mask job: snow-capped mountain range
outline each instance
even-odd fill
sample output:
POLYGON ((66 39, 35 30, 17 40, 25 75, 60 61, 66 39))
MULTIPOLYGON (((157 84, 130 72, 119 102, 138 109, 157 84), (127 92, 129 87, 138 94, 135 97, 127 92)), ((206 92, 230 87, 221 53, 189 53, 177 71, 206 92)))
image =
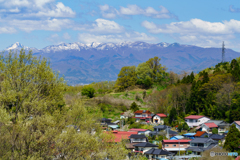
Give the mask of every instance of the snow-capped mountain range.
MULTIPOLYGON (((94 42, 90 44, 85 44, 77 42, 73 43, 64 43, 57 45, 48 46, 42 49, 39 49, 27 47, 18 42, 4 49, 7 52, 14 49, 19 51, 22 47, 27 51, 32 50, 34 55, 38 56, 40 55, 50 59, 53 69, 58 71, 65 76, 65 78, 71 85, 83 83, 90 83, 94 81, 116 80, 119 72, 122 67, 135 65, 136 67, 139 63, 147 61, 150 58, 157 56, 161 59, 161 63, 167 67, 169 71, 171 70, 178 73, 184 70, 187 71, 193 71, 197 72, 205 68, 213 66, 220 62, 221 62, 221 48, 204 48, 191 45, 184 45, 177 43, 171 43, 173 44, 162 42, 163 43, 152 44, 144 42, 133 42, 111 43, 98 43, 94 42)), ((227 61, 240 56, 240 53, 227 48, 225 56, 227 61)))

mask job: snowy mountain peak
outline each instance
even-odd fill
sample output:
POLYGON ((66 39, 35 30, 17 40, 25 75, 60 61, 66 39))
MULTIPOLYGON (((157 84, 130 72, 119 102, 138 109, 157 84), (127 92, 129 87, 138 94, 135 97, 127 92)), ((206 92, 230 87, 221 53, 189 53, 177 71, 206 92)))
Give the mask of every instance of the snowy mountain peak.
POLYGON ((26 49, 29 47, 25 47, 25 46, 18 42, 15 43, 5 49, 8 50, 16 50, 24 48, 26 49))

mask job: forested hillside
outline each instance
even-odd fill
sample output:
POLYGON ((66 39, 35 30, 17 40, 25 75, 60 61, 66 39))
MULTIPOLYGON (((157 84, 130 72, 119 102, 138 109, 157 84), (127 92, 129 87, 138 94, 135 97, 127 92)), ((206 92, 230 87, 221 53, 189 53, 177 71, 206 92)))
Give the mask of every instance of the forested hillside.
POLYGON ((240 58, 234 59, 230 62, 226 62, 217 64, 213 67, 207 68, 198 73, 184 73, 180 75, 173 72, 166 72, 166 67, 161 65, 161 59, 157 57, 154 57, 145 62, 139 64, 137 67, 133 66, 126 66, 122 68, 118 75, 117 83, 111 82, 111 86, 108 90, 101 88, 103 82, 91 84, 92 88, 96 88, 96 95, 106 97, 102 102, 112 104, 114 103, 107 100, 109 96, 114 98, 117 106, 125 105, 128 109, 133 101, 137 102, 140 107, 146 108, 155 113, 164 113, 168 115, 172 112, 178 115, 167 121, 177 125, 177 119, 184 119, 185 116, 192 114, 204 115, 214 119, 226 120, 228 122, 232 122, 240 119, 240 107, 239 109, 240 101, 240 66, 239 68, 240 58), (143 96, 143 92, 147 91, 148 95, 143 96), (125 99, 126 102, 120 102, 120 99, 125 99), (137 87, 139 91, 136 90, 137 87))

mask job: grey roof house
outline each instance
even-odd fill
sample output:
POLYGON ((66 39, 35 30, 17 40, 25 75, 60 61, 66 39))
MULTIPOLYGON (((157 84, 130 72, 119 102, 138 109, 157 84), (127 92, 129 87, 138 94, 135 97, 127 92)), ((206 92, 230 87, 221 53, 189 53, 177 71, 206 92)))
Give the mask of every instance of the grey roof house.
POLYGON ((141 134, 140 135, 138 134, 133 134, 129 137, 130 139, 130 143, 139 143, 148 142, 148 140, 146 136, 141 134))
POLYGON ((214 147, 218 146, 218 141, 216 141, 210 138, 196 138, 191 141, 190 142, 190 147, 186 148, 187 151, 191 151, 194 153, 192 154, 200 155, 201 153, 202 152, 206 150, 208 150, 214 147))
POLYGON ((135 145, 135 149, 134 152, 137 152, 144 153, 153 148, 157 149, 158 147, 159 146, 148 142, 143 142, 145 143, 141 143, 133 145, 134 147, 135 145))
POLYGON ((218 132, 220 133, 224 133, 227 129, 228 128, 230 127, 230 124, 222 120, 210 120, 205 123, 215 123, 218 127, 218 132))
POLYGON ((169 157, 175 155, 172 153, 161 149, 157 149, 153 148, 144 153, 145 154, 147 158, 151 160, 151 159, 155 159, 160 158, 158 159, 162 158, 167 159, 169 157))

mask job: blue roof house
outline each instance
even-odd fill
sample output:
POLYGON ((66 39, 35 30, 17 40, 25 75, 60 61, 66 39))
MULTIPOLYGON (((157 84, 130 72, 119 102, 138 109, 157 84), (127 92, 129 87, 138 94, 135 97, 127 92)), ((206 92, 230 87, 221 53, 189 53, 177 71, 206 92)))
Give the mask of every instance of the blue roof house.
POLYGON ((182 135, 186 138, 193 139, 196 138, 193 136, 197 133, 187 133, 185 134, 182 135))

